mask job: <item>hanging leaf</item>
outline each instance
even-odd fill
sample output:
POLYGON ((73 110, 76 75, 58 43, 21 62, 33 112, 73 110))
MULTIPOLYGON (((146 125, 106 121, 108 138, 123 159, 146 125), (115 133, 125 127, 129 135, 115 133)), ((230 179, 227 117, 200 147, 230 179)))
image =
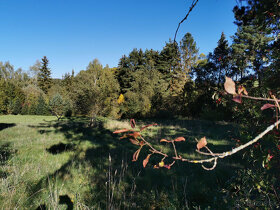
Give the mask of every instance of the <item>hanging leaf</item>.
POLYGON ((139 141, 138 140, 130 139, 128 140, 130 140, 132 144, 137 145, 139 145, 139 141))
POLYGON ((164 162, 162 161, 161 162, 160 161, 158 165, 160 166, 158 167, 164 167, 164 162))
POLYGON ((245 87, 243 86, 239 86, 238 89, 238 93, 239 95, 243 93, 246 95, 248 95, 248 92, 247 92, 245 87))
POLYGON ((169 165, 164 165, 165 168, 170 169, 171 169, 171 166, 169 165))
POLYGON ((155 123, 154 124, 150 124, 142 127, 140 130, 141 131, 147 128, 147 127, 159 125, 155 123))
POLYGON ((140 137, 140 133, 138 132, 133 132, 135 133, 127 134, 130 136, 136 139, 139 135, 140 137))
POLYGON ((165 142, 170 143, 171 141, 165 139, 161 139, 160 142, 165 142))
POLYGON ((229 77, 225 77, 226 79, 225 84, 224 82, 224 87, 227 93, 234 95, 236 94, 236 90, 234 81, 230 78, 229 77))
POLYGON ((122 139, 127 138, 129 136, 126 134, 121 137, 119 138, 122 139))
POLYGON ((253 86, 254 87, 256 88, 259 87, 259 81, 254 81, 253 86))
POLYGON ((130 131, 132 130, 127 129, 123 129, 121 130, 117 130, 113 132, 114 134, 119 133, 121 133, 130 131))
POLYGON ((207 145, 206 137, 202 137, 204 138, 201 138, 197 144, 197 149, 199 150, 207 145))
POLYGON ((132 161, 137 161, 138 157, 142 147, 141 147, 133 154, 133 158, 132 161))
POLYGON ((143 161, 143 168, 144 166, 144 169, 149 161, 149 159, 152 154, 148 154, 147 156, 143 161))
POLYGON ((237 95, 235 96, 234 96, 232 100, 238 103, 242 103, 242 96, 241 95, 237 95))
POLYGON ((131 128, 135 128, 136 124, 134 119, 130 119, 130 122, 131 128))
POLYGON ((243 87, 244 89, 243 93, 248 96, 248 93, 245 87, 243 87))
POLYGON ((261 109, 262 110, 263 110, 274 107, 276 106, 273 104, 266 104, 262 106, 261 109))
POLYGON ((185 141, 185 138, 183 137, 179 137, 174 140, 174 141, 178 142, 183 141, 185 141))

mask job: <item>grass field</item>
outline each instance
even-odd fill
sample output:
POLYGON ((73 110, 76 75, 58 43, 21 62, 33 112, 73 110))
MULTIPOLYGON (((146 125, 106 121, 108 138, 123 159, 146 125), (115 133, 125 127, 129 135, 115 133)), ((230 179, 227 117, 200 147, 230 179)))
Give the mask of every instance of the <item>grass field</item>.
MULTIPOLYGON (((129 121, 119 121, 102 118, 96 127, 88 127, 88 118, 75 117, 58 121, 53 116, 17 116, 9 115, 0 117, 0 202, 3 209, 97 209, 185 209, 197 207, 205 208, 210 207, 214 208, 233 205, 225 199, 226 195, 223 189, 227 187, 230 179, 234 174, 235 169, 242 168, 242 159, 238 156, 230 157, 220 161, 216 169, 212 171, 204 171, 200 165, 192 165, 188 163, 176 163, 170 170, 163 168, 158 170, 152 168, 159 160, 156 156, 152 156, 150 162, 144 170, 142 160, 147 156, 147 150, 141 151, 138 162, 132 162, 132 155, 138 147, 131 144, 125 139, 119 140, 119 136, 112 133, 115 129, 129 128, 129 121)), ((207 121, 189 120, 156 120, 140 121, 138 126, 154 122, 160 125, 146 130, 143 134, 147 140, 166 151, 172 151, 168 146, 158 143, 161 138, 171 138, 182 136, 186 138, 186 142, 178 142, 178 152, 183 156, 191 158, 200 158, 195 151, 195 138, 207 137, 209 146, 217 153, 233 147, 235 142, 232 138, 238 138, 237 129, 232 125, 225 123, 216 123, 207 121)))

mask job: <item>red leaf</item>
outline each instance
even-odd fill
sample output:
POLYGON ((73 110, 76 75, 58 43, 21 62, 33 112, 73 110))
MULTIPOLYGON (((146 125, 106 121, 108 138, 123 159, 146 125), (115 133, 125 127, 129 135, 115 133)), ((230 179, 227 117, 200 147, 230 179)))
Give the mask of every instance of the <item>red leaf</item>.
POLYGON ((276 106, 273 104, 266 104, 262 106, 261 109, 262 110, 263 110, 274 107, 276 106))
POLYGON ((229 77, 225 77, 226 79, 225 84, 224 82, 224 87, 227 93, 235 95, 236 94, 236 90, 234 81, 230 78, 229 77))
POLYGON ((143 168, 144 166, 144 169, 149 161, 149 159, 152 154, 148 154, 147 156, 143 161, 143 168))
POLYGON ((134 119, 131 119, 130 122, 131 128, 135 128, 136 124, 134 119))
POLYGON ((174 140, 174 141, 178 142, 183 141, 185 141, 185 138, 183 137, 179 137, 174 140))
POLYGON ((112 133, 121 133, 131 131, 128 129, 123 129, 121 130, 117 130, 112 133))
POLYGON ((160 142, 165 142, 170 143, 171 141, 165 139, 161 139, 160 142))
POLYGON ((137 161, 138 157, 142 147, 141 147, 133 154, 133 158, 132 161, 137 161))
POLYGON ((242 103, 242 96, 241 95, 237 95, 235 96, 234 96, 232 100, 238 103, 242 103))
POLYGON ((204 138, 201 138, 197 144, 197 149, 199 150, 207 145, 206 137, 202 137, 204 138))
POLYGON ((150 124, 142 127, 140 130, 141 131, 147 128, 148 127, 152 126, 156 126, 157 124, 155 122, 154 124, 150 124))
POLYGON ((138 140, 130 139, 128 140, 130 140, 132 144, 137 145, 139 145, 139 141, 138 140))
POLYGON ((169 165, 164 165, 165 168, 170 169, 171 169, 171 166, 169 165))

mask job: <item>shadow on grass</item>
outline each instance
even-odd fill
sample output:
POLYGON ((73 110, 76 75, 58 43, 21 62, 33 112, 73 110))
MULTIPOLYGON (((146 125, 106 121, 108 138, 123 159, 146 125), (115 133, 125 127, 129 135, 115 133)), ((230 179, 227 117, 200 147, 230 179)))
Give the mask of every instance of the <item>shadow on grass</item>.
MULTIPOLYGON (((11 149, 11 147, 10 143, 5 143, 7 144, 0 145, 0 166, 4 166, 11 156, 17 152, 17 150, 13 149, 11 149)), ((9 173, 5 171, 0 168, 0 178, 6 179, 9 175, 9 173)))
POLYGON ((0 131, 7 128, 16 126, 16 124, 14 123, 0 123, 0 131))
MULTIPOLYGON (((66 151, 65 147, 75 144, 71 149, 74 153, 70 160, 53 173, 41 179, 37 184, 32 187, 30 194, 48 186, 48 179, 56 178, 63 180, 67 177, 72 176, 71 169, 83 166, 87 163, 91 165, 93 170, 88 174, 90 177, 90 189, 85 195, 85 201, 88 206, 97 206, 102 209, 110 207, 119 208, 127 208, 132 206, 136 208, 152 208, 157 209, 171 207, 181 208, 182 209, 194 206, 200 206, 204 208, 208 206, 215 208, 228 205, 223 199, 224 194, 221 189, 225 188, 229 179, 233 176, 236 168, 236 164, 242 166, 242 161, 238 155, 230 157, 226 160, 222 160, 224 164, 218 164, 217 168, 213 171, 205 171, 198 165, 193 165, 186 163, 178 162, 173 166, 171 170, 163 169, 152 169, 153 165, 158 163, 161 157, 154 155, 151 156, 149 165, 144 170, 142 163, 149 151, 145 148, 141 151, 138 162, 131 162, 133 153, 137 150, 137 146, 131 144, 126 139, 122 140, 118 140, 118 136, 113 134, 111 130, 105 129, 101 122, 97 128, 93 127, 88 127, 88 118, 71 118, 56 122, 49 122, 39 125, 41 131, 45 125, 46 130, 51 127, 55 128, 53 132, 62 133, 69 143, 66 144, 62 143, 55 145, 47 149, 53 154, 66 151), (80 146, 85 142, 89 142, 90 146, 85 150, 80 146), (107 184, 111 182, 110 178, 114 180, 114 183, 118 185, 117 189, 107 184), (114 194, 114 200, 108 200, 110 193, 114 194)), ((188 141, 178 145, 178 152, 194 151, 196 143, 193 138, 199 138, 207 134, 212 138, 218 141, 223 140, 228 137, 230 132, 234 137, 235 129, 231 125, 225 124, 220 124, 204 121, 185 121, 163 121, 157 122, 162 128, 159 130, 150 133, 149 139, 157 138, 157 140, 164 137, 173 138, 181 135, 185 137, 188 141), (175 126, 173 131, 170 125, 175 126)), ((215 151, 226 151, 234 145, 225 143, 215 145, 215 151)), ((151 122, 143 122, 142 123, 148 124, 151 122)))

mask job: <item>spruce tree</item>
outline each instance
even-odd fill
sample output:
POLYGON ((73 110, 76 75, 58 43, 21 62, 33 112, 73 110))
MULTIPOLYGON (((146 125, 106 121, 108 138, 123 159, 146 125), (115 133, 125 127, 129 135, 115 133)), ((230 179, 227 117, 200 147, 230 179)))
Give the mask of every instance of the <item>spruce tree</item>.
POLYGON ((40 71, 38 75, 38 86, 45 92, 43 93, 47 93, 49 89, 51 86, 52 81, 50 75, 51 77, 51 71, 48 66, 49 62, 49 61, 45 55, 42 59, 40 69, 40 71))

